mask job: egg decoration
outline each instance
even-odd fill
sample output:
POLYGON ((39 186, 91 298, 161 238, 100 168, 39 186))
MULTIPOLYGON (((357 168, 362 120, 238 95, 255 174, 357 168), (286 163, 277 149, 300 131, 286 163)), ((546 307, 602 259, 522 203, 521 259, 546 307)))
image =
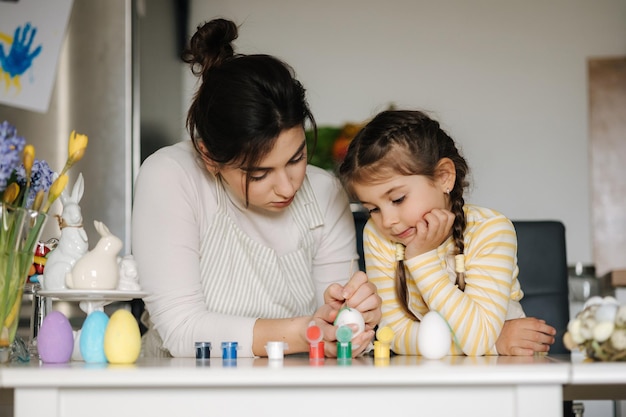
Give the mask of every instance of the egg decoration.
POLYGON ((365 328, 365 324, 364 319, 361 313, 356 309, 348 307, 342 307, 339 311, 334 323, 335 326, 339 327, 346 326, 350 324, 354 324, 357 326, 357 330, 353 330, 352 338, 363 332, 365 328))
POLYGON ((430 311, 422 318, 418 332, 418 349, 421 355, 428 359, 440 359, 449 353, 452 341, 450 328, 446 320, 436 311, 430 311))
POLYGON ((107 359, 104 352, 104 337, 109 318, 103 311, 96 310, 90 313, 85 320, 81 330, 79 348, 84 361, 88 363, 106 363, 107 359))
POLYGON ((38 350, 41 360, 45 363, 64 363, 69 362, 71 357, 74 343, 73 332, 70 322, 64 314, 58 311, 52 311, 45 316, 40 327, 37 339, 38 350))
POLYGON ((139 356, 141 349, 141 335, 138 323, 133 315, 128 310, 120 309, 111 314, 104 336, 104 352, 109 363, 116 364, 130 364, 135 362, 139 356))

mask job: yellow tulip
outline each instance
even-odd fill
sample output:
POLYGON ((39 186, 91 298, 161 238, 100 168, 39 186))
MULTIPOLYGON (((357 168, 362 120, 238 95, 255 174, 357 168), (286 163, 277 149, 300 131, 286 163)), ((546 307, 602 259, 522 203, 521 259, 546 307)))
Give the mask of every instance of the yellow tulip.
POLYGON ((73 164, 81 160, 84 155, 88 142, 88 136, 83 134, 78 134, 73 130, 70 135, 68 146, 68 158, 64 167, 61 173, 61 175, 65 174, 73 164))
POLYGON ((32 208, 34 210, 38 212, 43 203, 45 192, 44 190, 39 190, 36 195, 34 201, 32 208))
POLYGON ((88 143, 88 139, 87 135, 82 134, 78 134, 74 131, 72 131, 70 137, 68 148, 68 155, 73 155, 80 151, 82 152, 80 156, 76 161, 77 161, 81 158, 88 143))
POLYGON ((68 182, 68 174, 62 174, 54 181, 49 190, 48 198, 41 211, 46 214, 52 204, 60 195, 65 188, 68 182))
POLYGON ((2 196, 2 202, 5 203, 10 204, 14 203, 15 199, 17 198, 20 191, 20 188, 18 184, 14 182, 11 182, 7 187, 4 192, 2 196))
POLYGON ((30 176, 35 157, 35 150, 34 146, 29 144, 25 146, 23 154, 23 162, 26 173, 26 178, 29 183, 30 181, 30 176))
POLYGON ((77 134, 73 130, 70 140, 68 150, 68 155, 76 162, 80 160, 84 154, 86 148, 88 144, 88 136, 83 134, 77 134))

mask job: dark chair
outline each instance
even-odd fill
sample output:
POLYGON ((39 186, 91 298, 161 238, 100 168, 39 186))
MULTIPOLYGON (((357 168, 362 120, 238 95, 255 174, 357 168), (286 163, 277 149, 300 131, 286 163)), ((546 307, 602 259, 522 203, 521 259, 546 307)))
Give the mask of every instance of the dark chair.
MULTIPOLYGON (((518 279, 524 293, 521 303, 526 315, 543 319, 557 330, 554 343, 550 349, 550 354, 570 355, 570 351, 563 345, 563 337, 569 321, 569 293, 565 233, 565 227, 561 221, 518 220, 513 222, 517 234, 518 246, 518 262, 519 272, 518 279)), ((563 401, 563 417, 582 416, 584 407, 571 401, 563 401)))
POLYGON ((359 257, 359 268, 361 271, 365 271, 365 264, 363 250, 363 229, 369 218, 369 214, 367 210, 361 205, 356 203, 352 203, 351 206, 355 224, 356 234, 357 250, 359 257))
POLYGON ((517 235, 518 245, 518 260, 519 274, 518 278, 524 294, 521 304, 527 316, 541 318, 557 330, 556 340, 550 350, 550 354, 570 354, 569 350, 563 345, 563 337, 569 321, 568 274, 566 253, 565 230, 563 223, 556 221, 532 221, 513 221, 517 235))

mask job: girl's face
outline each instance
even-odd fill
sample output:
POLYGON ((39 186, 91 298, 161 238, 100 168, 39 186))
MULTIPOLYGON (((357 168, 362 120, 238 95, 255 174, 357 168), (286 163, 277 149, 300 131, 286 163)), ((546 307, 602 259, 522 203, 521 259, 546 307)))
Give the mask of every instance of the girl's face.
MULTIPOLYGON (((272 150, 266 157, 262 159, 257 167, 249 170, 251 176, 249 181, 248 200, 250 206, 273 212, 278 212, 288 207, 293 201, 295 195, 301 186, 305 177, 307 162, 307 153, 304 129, 299 126, 284 131, 280 133, 272 150)), ((227 167, 219 168, 219 173, 235 194, 245 202, 246 196, 246 175, 247 171, 243 168, 227 167)))
POLYGON ((365 208, 370 212, 371 218, 377 229, 391 241, 406 244, 416 235, 415 225, 422 220, 425 214, 435 209, 449 209, 449 198, 446 192, 448 188, 447 182, 440 178, 434 181, 425 176, 419 175, 404 175, 396 174, 381 182, 364 184, 360 183, 354 184, 355 193, 365 208))

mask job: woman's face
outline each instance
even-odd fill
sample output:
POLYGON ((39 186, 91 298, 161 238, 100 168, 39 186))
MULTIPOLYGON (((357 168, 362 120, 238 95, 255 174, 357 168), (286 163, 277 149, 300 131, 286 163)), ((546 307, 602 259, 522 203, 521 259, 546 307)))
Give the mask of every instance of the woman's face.
POLYGON ((245 202, 246 198, 246 173, 250 173, 248 193, 248 202, 250 206, 273 212, 278 212, 288 207, 293 201, 295 195, 303 183, 306 171, 307 161, 307 153, 304 129, 300 125, 280 133, 271 152, 261 160, 258 166, 247 170, 245 168, 227 167, 220 168, 219 173, 233 192, 245 202))

